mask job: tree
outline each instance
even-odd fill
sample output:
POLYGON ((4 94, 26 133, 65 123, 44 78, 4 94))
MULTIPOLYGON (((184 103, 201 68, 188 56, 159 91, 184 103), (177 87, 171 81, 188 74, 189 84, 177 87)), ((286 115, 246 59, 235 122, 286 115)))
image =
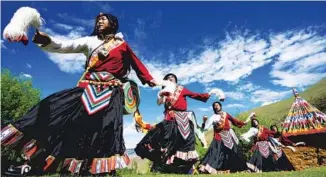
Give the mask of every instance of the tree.
POLYGON ((40 90, 33 88, 31 79, 24 79, 20 77, 14 75, 7 69, 1 69, 1 114, 2 124, 9 121, 13 121, 19 118, 25 114, 29 110, 40 101, 40 90))

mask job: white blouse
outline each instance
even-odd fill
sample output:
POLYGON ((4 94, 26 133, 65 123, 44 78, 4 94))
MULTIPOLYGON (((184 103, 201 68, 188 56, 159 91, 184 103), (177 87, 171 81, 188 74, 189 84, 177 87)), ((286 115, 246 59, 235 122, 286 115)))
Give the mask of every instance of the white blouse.
POLYGON ((251 138, 257 135, 258 133, 258 129, 254 127, 251 127, 248 131, 240 136, 240 139, 244 140, 248 142, 250 142, 250 138, 251 138))
POLYGON ((215 122, 219 122, 221 118, 221 115, 219 114, 214 114, 205 122, 205 126, 204 130, 208 130, 212 128, 213 127, 213 123, 215 122))
MULTIPOLYGON (((96 36, 85 36, 87 37, 82 37, 77 39, 67 40, 62 40, 52 37, 50 37, 52 42, 44 47, 39 46, 41 45, 37 45, 42 49, 48 52, 59 53, 82 53, 88 58, 92 51, 102 44, 104 41, 97 38, 99 37, 96 36)), ((118 33, 114 36, 119 39, 123 40, 123 36, 122 33, 118 33)))

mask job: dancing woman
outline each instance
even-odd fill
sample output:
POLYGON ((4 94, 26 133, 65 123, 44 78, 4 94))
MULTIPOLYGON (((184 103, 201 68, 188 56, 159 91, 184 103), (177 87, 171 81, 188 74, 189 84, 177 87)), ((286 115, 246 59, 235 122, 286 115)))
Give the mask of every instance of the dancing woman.
POLYGON ((259 121, 256 119, 251 119, 251 127, 248 132, 241 135, 240 139, 250 142, 252 137, 254 140, 254 144, 252 148, 253 154, 251 158, 247 163, 248 170, 258 173, 270 171, 291 170, 293 169, 292 165, 288 162, 287 164, 283 163, 282 158, 278 163, 278 161, 284 154, 282 150, 277 145, 275 146, 273 138, 277 132, 268 129, 268 128, 259 125, 259 121), (283 167, 278 164, 282 161, 283 167))
POLYGON ((178 83, 177 75, 172 74, 167 74, 164 78, 165 81, 170 81, 175 86, 170 95, 163 91, 163 90, 159 92, 157 102, 159 105, 164 104, 165 108, 164 115, 164 120, 159 123, 151 130, 144 137, 138 144, 135 149, 135 153, 142 158, 147 158, 153 162, 151 171, 156 171, 170 173, 187 173, 192 169, 193 165, 198 159, 199 155, 195 149, 195 137, 194 128, 197 128, 193 121, 195 116, 193 112, 187 110, 187 103, 186 98, 188 97, 205 102, 209 99, 210 95, 209 93, 205 93, 201 94, 192 92, 180 85, 176 85, 178 83))
MULTIPOLYGON (((222 104, 219 102, 214 102, 212 105, 215 114, 211 116, 208 121, 205 121, 202 128, 207 130, 213 126, 214 137, 210 146, 204 157, 201 161, 199 166, 199 170, 203 173, 208 173, 213 174, 229 172, 242 171, 246 169, 246 165, 241 151, 238 146, 239 141, 235 133, 231 127, 231 124, 240 128, 247 124, 247 123, 234 118, 229 114, 223 111, 222 110, 222 104)), ((249 118, 254 115, 250 115, 248 119, 249 121, 249 118)))
POLYGON ((123 137, 123 113, 132 110, 125 107, 125 103, 128 99, 131 86, 127 76, 131 68, 135 70, 142 83, 152 86, 156 84, 149 72, 124 40, 121 33, 117 33, 119 25, 117 18, 113 15, 100 13, 95 20, 95 27, 92 35, 73 40, 62 41, 39 31, 34 35, 33 41, 42 49, 49 52, 64 53, 83 53, 87 58, 85 65, 85 71, 79 82, 77 87, 61 91, 48 96, 19 119, 1 130, 1 146, 22 148, 22 156, 28 163, 20 167, 10 169, 13 174, 17 170, 22 170, 17 173, 23 173, 22 168, 28 167, 33 169, 37 167, 29 164, 42 164, 42 172, 46 172, 54 162, 63 161, 63 168, 73 173, 86 174, 103 174, 108 173, 115 175, 115 169, 126 167, 131 162, 127 154, 123 137), (39 154, 43 154, 42 159, 39 154))

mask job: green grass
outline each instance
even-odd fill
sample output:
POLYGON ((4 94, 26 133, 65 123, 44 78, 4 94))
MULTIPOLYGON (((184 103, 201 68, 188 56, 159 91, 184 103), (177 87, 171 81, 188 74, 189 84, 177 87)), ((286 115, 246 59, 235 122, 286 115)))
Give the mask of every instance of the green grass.
MULTIPOLYGON (((282 172, 267 172, 256 174, 258 173, 235 173, 231 174, 213 175, 206 174, 194 175, 186 175, 166 174, 160 174, 156 173, 156 174, 152 173, 144 174, 137 174, 132 171, 124 170, 121 172, 119 172, 119 175, 123 177, 132 177, 136 176, 151 177, 151 176, 156 177, 179 177, 190 176, 201 177, 214 176, 235 177, 326 177, 326 166, 322 167, 314 168, 312 168, 300 171, 282 172)), ((58 174, 52 174, 54 175, 43 176, 46 177, 55 177, 60 175, 58 174)))
MULTIPOLYGON (((304 177, 326 177, 326 167, 320 167, 318 168, 313 168, 301 171, 281 172, 266 172, 258 174, 256 173, 235 173, 231 174, 213 175, 203 174, 197 175, 193 175, 197 177, 213 176, 217 176, 234 177, 299 177, 297 176, 304 177)), ((185 175, 167 174, 120 174, 124 177, 142 176, 147 177, 153 176, 156 177, 174 177, 191 176, 189 175, 185 175)))

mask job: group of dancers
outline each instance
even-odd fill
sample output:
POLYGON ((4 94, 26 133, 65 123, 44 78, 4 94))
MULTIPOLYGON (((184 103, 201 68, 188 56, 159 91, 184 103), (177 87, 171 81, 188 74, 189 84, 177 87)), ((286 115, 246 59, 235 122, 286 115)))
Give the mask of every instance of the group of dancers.
MULTIPOLYGON (((212 128, 214 133, 213 139, 204 157, 200 160, 197 169, 194 164, 200 159, 195 149, 195 136, 194 129, 196 122, 190 120, 186 124, 189 126, 189 135, 185 137, 184 129, 179 128, 186 123, 180 125, 182 118, 194 113, 185 111, 187 109, 181 109, 173 104, 169 108, 170 102, 165 103, 165 119, 152 129, 146 135, 136 147, 135 151, 138 156, 148 159, 152 161, 151 171, 155 172, 172 173, 192 173, 197 170, 201 173, 207 173, 212 174, 236 172, 252 172, 275 171, 286 171, 295 170, 282 150, 283 146, 295 150, 293 146, 305 143, 294 143, 279 132, 276 125, 272 125, 269 129, 260 125, 255 113, 250 114, 246 121, 238 120, 222 110, 222 103, 217 101, 212 104, 214 114, 208 119, 204 116, 201 130, 206 131, 212 128), (239 139, 248 142, 253 142, 253 146, 251 149, 253 155, 247 163, 239 146, 239 139), (251 121, 251 127, 248 132, 244 133, 238 138, 231 126, 235 126, 241 128, 249 123, 251 121)), ((208 97, 198 94, 195 98, 193 93, 190 97, 201 100, 208 97)), ((177 81, 177 76, 170 74, 164 78, 175 77, 170 81, 177 81)), ((184 101, 184 94, 181 94, 182 97, 174 98, 178 101, 184 101)), ((159 104, 165 98, 160 96, 158 99, 159 104)))
MULTIPOLYGON (((96 17, 94 31, 91 36, 84 37, 74 40, 62 41, 37 30, 32 41, 47 52, 66 53, 83 53, 88 58, 85 62, 85 71, 78 83, 77 87, 54 93, 42 100, 17 121, 1 128, 1 146, 21 152, 23 163, 18 165, 11 165, 6 172, 7 175, 16 175, 29 174, 38 175, 55 171, 60 164, 62 173, 71 173, 83 175, 91 175, 108 174, 112 176, 117 176, 116 169, 126 168, 130 162, 125 146, 123 135, 123 114, 138 113, 137 84, 127 78, 131 68, 135 71, 142 84, 148 84, 151 88, 159 85, 123 38, 122 34, 118 32, 119 24, 117 19, 114 15, 101 13, 96 17)), ((200 162, 198 170, 203 173, 217 173, 228 170, 232 172, 249 170, 257 172, 275 170, 289 170, 293 169, 280 148, 281 145, 294 144, 274 130, 270 130, 259 125, 259 121, 252 114, 246 122, 238 120, 222 110, 221 102, 213 102, 213 116, 209 119, 204 121, 202 127, 197 125, 194 113, 187 109, 187 97, 201 101, 206 102, 214 92, 204 93, 195 93, 178 84, 178 77, 172 73, 166 75, 163 80, 176 84, 172 92, 159 92, 156 103, 165 105, 164 120, 152 127, 148 127, 148 132, 135 148, 136 154, 153 162, 151 167, 152 171, 171 173, 189 173, 200 158, 195 148, 196 134, 203 142, 204 146, 207 146, 205 139, 198 129, 207 130, 212 126, 214 131, 214 138, 205 156, 200 162), (250 121, 252 126, 249 131, 241 136, 240 140, 249 141, 251 137, 254 137, 255 144, 253 148, 254 154, 249 162, 245 162, 241 151, 238 146, 239 140, 231 127, 231 124, 240 128, 248 124, 250 121)))

